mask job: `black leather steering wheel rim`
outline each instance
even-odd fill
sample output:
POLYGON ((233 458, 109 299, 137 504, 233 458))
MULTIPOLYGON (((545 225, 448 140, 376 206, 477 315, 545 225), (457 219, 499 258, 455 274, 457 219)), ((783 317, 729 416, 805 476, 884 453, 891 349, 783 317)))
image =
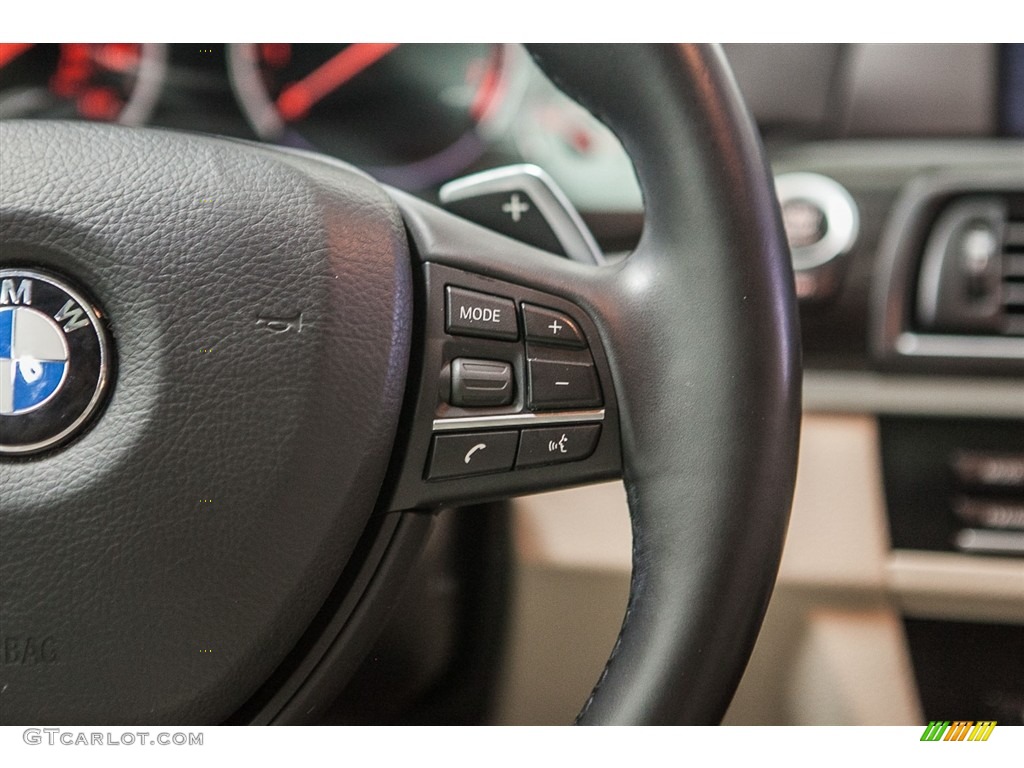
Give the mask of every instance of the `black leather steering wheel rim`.
POLYGON ((720 52, 708 46, 667 46, 568 57, 564 49, 537 51, 541 62, 558 60, 558 80, 608 122, 632 156, 646 201, 644 236, 623 272, 621 284, 648 284, 641 304, 612 331, 614 350, 630 349, 627 339, 651 339, 642 349, 674 349, 654 376, 627 376, 626 371, 644 370, 645 361, 630 353, 613 360, 621 402, 626 483, 633 523, 633 573, 626 617, 608 665, 579 717, 580 723, 717 723, 722 717, 748 658, 774 582, 791 501, 799 428, 799 347, 792 276, 770 176, 757 134, 720 52), (598 95, 581 92, 593 79, 608 84, 598 95), (670 303, 680 308, 669 321, 657 316, 670 303), (680 474, 678 466, 701 469, 680 474), (684 393, 696 393, 691 405, 684 393))
MULTIPOLYGON (((774 582, 792 495, 799 427, 799 352, 792 276, 771 180, 757 135, 719 51, 707 46, 532 46, 534 56, 549 75, 617 132, 634 162, 645 200, 645 230, 638 250, 618 266, 594 267, 558 261, 464 223, 397 192, 391 202, 368 180, 316 160, 233 143, 156 133, 129 133, 125 195, 151 195, 112 224, 110 191, 113 129, 72 126, 17 127, 3 131, 4 151, 31 156, 33 143, 81 142, 83 156, 108 166, 91 187, 88 175, 71 172, 83 188, 70 193, 32 186, 35 176, 17 167, 4 180, 3 238, 19 247, 17 259, 84 276, 107 307, 121 351, 120 379, 108 410, 82 438, 36 461, 0 465, 5 486, 3 563, 6 584, 24 585, 29 574, 110 550, 107 542, 48 544, 30 514, 44 515, 33 493, 47 486, 65 459, 90 484, 108 470, 94 452, 110 448, 114 423, 130 424, 132 383, 150 381, 147 397, 168 390, 177 394, 144 418, 168 417, 175 426, 176 465, 194 474, 220 454, 226 463, 213 479, 233 468, 253 473, 253 489, 235 478, 226 513, 276 534, 288 529, 286 498, 253 516, 257 478, 280 477, 313 508, 303 514, 304 543, 277 553, 249 535, 230 560, 208 570, 241 591, 299 561, 270 601, 278 612, 217 600, 224 619, 208 631, 214 640, 238 632, 236 654, 223 669, 205 670, 211 691, 191 701, 174 678, 196 667, 183 628, 168 621, 160 637, 168 664, 151 681, 184 697, 157 715, 158 719, 216 719, 268 675, 269 662, 251 663, 260 651, 278 660, 297 640, 298 622, 311 620, 372 511, 369 500, 385 478, 384 446, 395 434, 410 339, 409 270, 402 260, 406 232, 420 261, 455 267, 563 297, 588 314, 609 360, 621 426, 623 469, 633 524, 633 573, 627 614, 609 663, 578 719, 583 724, 696 724, 718 722, 744 669, 774 582), (239 312, 257 300, 271 306, 255 323, 282 322, 307 293, 302 280, 318 285, 301 349, 330 360, 321 380, 284 390, 311 435, 308 446, 290 429, 285 464, 271 451, 246 464, 246 453, 216 442, 199 446, 189 387, 214 392, 185 348, 205 329, 170 309, 161 315, 153 286, 139 280, 149 257, 184 228, 196 250, 206 249, 238 291, 229 298, 239 312), (179 156, 218 168, 214 183, 266 243, 239 229, 246 240, 212 248, 194 233, 241 227, 226 214, 208 225, 204 210, 165 191, 175 183, 199 197, 205 184, 156 164, 179 156), (354 408, 318 421, 316 411, 325 393, 347 385, 356 351, 374 359, 360 390, 382 410, 374 422, 359 421, 354 408), (341 474, 324 455, 338 429, 372 444, 372 451, 341 474), (273 225, 297 228, 286 238, 267 223, 274 190, 260 188, 269 171, 299 212, 273 225), (342 274, 363 287, 364 301, 355 320, 331 280, 342 274), (275 292, 269 257, 279 249, 291 248, 288 287, 275 292), (148 375, 138 339, 158 339, 164 365, 148 375), (134 281, 139 294, 130 301, 117 297, 117 279, 134 281), (180 220, 172 226, 161 219, 160 200, 174 203, 180 220), (342 353, 331 347, 332 338, 356 331, 358 339, 342 353), (342 494, 355 509, 340 521, 332 504, 342 494), (55 204, 77 212, 80 221, 53 216, 55 204), (256 555, 264 556, 266 573, 253 577, 256 555), (154 332, 182 332, 172 346, 154 332), (372 316, 382 330, 374 337, 363 318, 372 316), (22 553, 40 552, 40 562, 28 563, 22 553), (371 254, 355 258, 353 243, 371 254)), ((137 540, 146 519, 132 503, 144 492, 163 526, 179 539, 191 568, 234 547, 225 524, 180 508, 175 473, 159 465, 160 436, 138 437, 147 486, 124 490, 108 526, 126 527, 137 540), (152 484, 176 500, 166 509, 152 484), (200 531, 193 540, 180 534, 186 524, 200 531)), ((126 705, 144 706, 146 691, 136 686, 117 704, 91 702, 85 651, 114 652, 109 630, 93 623, 72 590, 46 600, 5 589, 2 614, 6 626, 90 623, 79 635, 82 657, 67 666, 78 690, 70 713, 96 712, 95 719, 125 717, 126 705)), ((188 584, 154 582, 177 562, 144 532, 127 588, 115 565, 100 581, 123 600, 183 600, 188 584)), ((249 343, 231 316, 213 311, 207 320, 240 346, 234 360, 251 372, 248 355, 274 354, 276 364, 294 364, 295 349, 249 343)), ((169 248, 160 267, 212 303, 216 292, 187 271, 188 259, 169 248)), ((16 687, 59 693, 69 678, 49 668, 17 671, 16 687)), ((103 504, 100 493, 51 517, 66 527, 90 522, 103 504)), ((265 435, 245 421, 281 394, 269 386, 245 397, 240 436, 265 435)), ((118 626, 122 637, 153 632, 152 622, 126 615, 118 626)), ((29 706, 13 709, 15 719, 38 719, 42 698, 28 692, 29 706)), ((55 185, 66 160, 37 159, 55 185)), ((127 679, 127 670, 110 661, 110 679, 127 679)), ((205 626, 197 614, 189 631, 205 626)))

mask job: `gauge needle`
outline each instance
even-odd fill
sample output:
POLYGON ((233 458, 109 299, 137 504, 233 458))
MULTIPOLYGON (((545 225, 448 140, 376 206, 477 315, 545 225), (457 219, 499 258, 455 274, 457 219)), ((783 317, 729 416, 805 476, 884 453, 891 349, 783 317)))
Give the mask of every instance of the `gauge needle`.
POLYGON ((350 45, 328 60, 304 78, 288 86, 279 94, 276 103, 280 115, 286 120, 290 121, 299 119, 305 116, 313 105, 330 93, 391 52, 399 44, 381 43, 360 43, 350 45))
POLYGON ((34 46, 34 43, 0 43, 0 68, 5 66, 19 56, 34 46))

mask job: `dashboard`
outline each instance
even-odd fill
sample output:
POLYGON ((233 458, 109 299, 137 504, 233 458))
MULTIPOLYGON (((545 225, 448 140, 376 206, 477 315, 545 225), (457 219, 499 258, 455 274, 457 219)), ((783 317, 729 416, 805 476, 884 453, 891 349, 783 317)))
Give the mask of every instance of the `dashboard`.
MULTIPOLYGON (((440 185, 467 173, 514 163, 533 163, 544 169, 574 203, 606 251, 627 251, 636 243, 642 223, 642 199, 628 157, 614 136, 587 112, 552 86, 520 47, 506 44, 396 44, 180 43, 29 44, 5 43, 0 44, 0 119, 33 117, 96 120, 202 132, 317 151, 352 162, 386 183, 435 201, 440 185)), ((813 140, 1008 137, 1024 135, 1024 45, 947 45, 731 44, 724 47, 770 151, 813 140)))

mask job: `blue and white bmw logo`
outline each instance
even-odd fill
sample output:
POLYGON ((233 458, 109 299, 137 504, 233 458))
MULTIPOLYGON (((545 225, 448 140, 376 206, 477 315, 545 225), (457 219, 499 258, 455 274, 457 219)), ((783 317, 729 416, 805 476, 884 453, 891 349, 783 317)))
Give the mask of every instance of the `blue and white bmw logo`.
POLYGON ((68 364, 68 345, 59 325, 45 314, 29 306, 0 307, 0 415, 16 415, 26 413, 42 406, 57 393, 65 380, 68 364))
POLYGON ((0 268, 0 454, 23 454, 35 452, 62 443, 78 432, 101 405, 109 383, 110 349, 98 308, 61 279, 49 274, 27 269, 0 268))

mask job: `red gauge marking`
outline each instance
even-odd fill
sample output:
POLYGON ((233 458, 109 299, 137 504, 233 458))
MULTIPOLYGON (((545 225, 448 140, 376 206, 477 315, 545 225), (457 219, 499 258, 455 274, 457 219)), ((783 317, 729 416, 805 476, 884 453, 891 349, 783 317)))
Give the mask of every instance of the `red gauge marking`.
POLYGON ((32 43, 0 43, 0 68, 2 68, 35 45, 32 43))
POLYGON ((259 46, 261 60, 271 67, 276 69, 280 69, 288 65, 291 59, 291 45, 286 43, 264 43, 259 46))
POLYGON ((59 46, 60 52, 56 69, 50 80, 50 90, 60 98, 70 98, 78 94, 87 81, 94 67, 87 44, 74 43, 76 44, 63 44, 59 46))
POLYGON ((304 78, 286 87, 276 99, 276 106, 281 116, 287 121, 302 119, 317 102, 398 47, 398 44, 380 43, 351 44, 331 58, 304 78))
POLYGON ((486 63, 487 68, 470 106, 469 113, 474 122, 479 123, 501 102, 501 95, 504 84, 504 80, 501 75, 503 53, 501 47, 497 45, 486 63))
POLYGON ((95 60, 104 68, 111 71, 121 73, 130 73, 138 67, 142 47, 138 44, 126 43, 97 44, 93 53, 95 60))
POLYGON ((124 105, 121 99, 113 89, 104 87, 94 87, 88 89, 77 98, 76 105, 79 114, 88 119, 110 121, 116 120, 124 105))

